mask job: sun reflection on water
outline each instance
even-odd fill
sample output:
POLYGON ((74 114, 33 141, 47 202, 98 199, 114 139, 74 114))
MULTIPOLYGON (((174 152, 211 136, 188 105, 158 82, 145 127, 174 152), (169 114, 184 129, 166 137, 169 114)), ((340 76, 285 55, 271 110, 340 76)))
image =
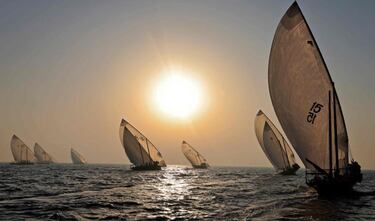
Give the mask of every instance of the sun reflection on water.
POLYGON ((185 176, 189 173, 185 167, 175 166, 170 166, 165 169, 164 173, 161 178, 160 176, 160 182, 158 186, 157 184, 157 189, 158 189, 160 193, 160 197, 165 201, 174 200, 182 200, 186 197, 191 195, 191 190, 190 192, 191 187, 187 181, 185 176))

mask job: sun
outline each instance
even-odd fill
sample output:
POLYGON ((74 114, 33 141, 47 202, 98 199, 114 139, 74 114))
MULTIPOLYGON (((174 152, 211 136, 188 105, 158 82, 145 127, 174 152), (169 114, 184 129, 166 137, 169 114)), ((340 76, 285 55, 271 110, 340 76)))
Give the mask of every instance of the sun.
POLYGON ((193 79, 193 74, 187 71, 180 68, 170 68, 163 72, 163 77, 159 83, 156 87, 154 91, 154 101, 159 110, 161 111, 169 117, 182 119, 186 119, 190 117, 199 110, 202 104, 202 91, 201 86, 197 80, 193 79))

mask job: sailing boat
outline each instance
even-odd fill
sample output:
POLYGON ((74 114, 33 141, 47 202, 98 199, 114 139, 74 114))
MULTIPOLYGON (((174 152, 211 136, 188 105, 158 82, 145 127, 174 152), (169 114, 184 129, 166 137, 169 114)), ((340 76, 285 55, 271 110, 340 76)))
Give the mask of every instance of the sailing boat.
POLYGON ((37 143, 35 143, 34 147, 34 151, 36 159, 37 159, 37 163, 42 164, 48 164, 53 163, 53 160, 51 156, 37 143))
POLYGON ((280 174, 286 175, 290 175, 294 174, 301 167, 295 162, 295 158, 292 150, 282 135, 279 131, 265 114, 260 110, 259 110, 256 116, 255 121, 255 130, 256 136, 261 147, 265 154, 272 164, 276 171, 280 171, 280 174))
POLYGON ((204 157, 189 144, 185 141, 183 141, 182 144, 182 151, 185 156, 190 162, 194 168, 200 168, 204 169, 209 167, 209 165, 204 157))
POLYGON ((297 3, 295 1, 282 18, 278 26, 274 37, 270 54, 268 76, 270 96, 276 113, 281 125, 294 148, 307 169, 306 176, 307 185, 314 188, 321 194, 347 193, 351 191, 354 185, 362 180, 360 165, 352 159, 349 164, 349 153, 348 136, 342 111, 335 87, 321 53, 309 27, 297 3))
POLYGON ((146 137, 133 126, 129 123, 123 119, 122 120, 120 126, 120 139, 126 153, 130 161, 133 165, 131 168, 135 170, 160 170, 161 168, 167 166, 161 154, 156 147, 152 144, 150 140, 146 137))
POLYGON ((71 149, 71 157, 73 164, 85 164, 87 163, 85 159, 84 159, 82 155, 72 148, 71 149))
POLYGON ((34 153, 29 149, 31 148, 27 147, 25 143, 19 138, 15 135, 13 135, 10 143, 12 153, 15 161, 14 164, 34 164, 35 160, 35 158, 34 153))

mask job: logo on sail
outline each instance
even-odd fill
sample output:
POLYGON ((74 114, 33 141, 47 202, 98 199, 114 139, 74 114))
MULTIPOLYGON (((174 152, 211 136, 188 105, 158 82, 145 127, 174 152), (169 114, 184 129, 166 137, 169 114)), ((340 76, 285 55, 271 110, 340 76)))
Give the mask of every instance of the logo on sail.
POLYGON ((307 122, 313 124, 314 124, 315 119, 317 115, 322 109, 324 107, 323 105, 316 102, 314 102, 308 113, 307 118, 307 122))

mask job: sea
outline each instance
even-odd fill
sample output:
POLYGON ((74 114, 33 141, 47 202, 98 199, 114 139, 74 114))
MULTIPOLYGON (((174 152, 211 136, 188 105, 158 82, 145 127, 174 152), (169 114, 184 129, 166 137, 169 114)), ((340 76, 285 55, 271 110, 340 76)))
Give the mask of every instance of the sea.
POLYGON ((22 165, 0 164, 0 220, 375 220, 375 194, 370 194, 375 188, 375 171, 364 171, 363 182, 356 186, 356 191, 363 193, 355 196, 335 197, 326 198, 318 196, 316 192, 306 186, 304 170, 300 170, 297 175, 285 176, 276 174, 272 168, 232 167, 212 167, 208 169, 193 169, 187 166, 169 166, 159 171, 131 171, 128 165, 82 165, 62 164, 40 165, 22 165))

